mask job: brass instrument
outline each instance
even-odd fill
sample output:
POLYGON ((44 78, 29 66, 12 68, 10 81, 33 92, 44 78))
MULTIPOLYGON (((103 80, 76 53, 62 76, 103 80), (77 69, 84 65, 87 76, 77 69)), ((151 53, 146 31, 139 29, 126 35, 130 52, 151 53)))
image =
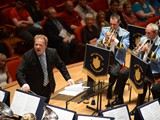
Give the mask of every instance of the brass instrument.
POLYGON ((59 119, 58 116, 53 110, 46 106, 44 109, 45 113, 45 115, 42 120, 58 120, 59 119))
POLYGON ((132 50, 134 51, 132 51, 134 55, 138 55, 137 56, 140 54, 141 50, 143 47, 143 46, 147 44, 149 40, 147 39, 143 41, 143 43, 138 47, 134 47, 136 48, 132 50))
POLYGON ((108 40, 107 41, 105 36, 104 40, 105 39, 104 45, 108 47, 110 47, 111 40, 114 35, 115 35, 116 31, 116 29, 115 31, 112 27, 109 32, 111 32, 111 34, 108 40))
POLYGON ((23 115, 21 119, 22 120, 37 120, 36 115, 35 115, 32 113, 27 113, 23 115))
MULTIPOLYGON (((12 117, 13 116, 13 111, 5 103, 2 102, 0 102, 0 120, 5 119, 6 118, 7 119, 6 117, 12 117)), ((9 119, 9 118, 8 119, 9 119)))

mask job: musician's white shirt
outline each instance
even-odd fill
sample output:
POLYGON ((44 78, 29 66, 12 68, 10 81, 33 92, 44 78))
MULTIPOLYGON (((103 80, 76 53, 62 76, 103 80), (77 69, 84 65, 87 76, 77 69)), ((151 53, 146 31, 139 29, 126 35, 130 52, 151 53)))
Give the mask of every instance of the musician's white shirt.
MULTIPOLYGON (((115 48, 119 42, 119 40, 115 37, 113 42, 110 43, 110 51, 112 51, 114 53, 115 52, 115 48)), ((103 41, 103 43, 106 41, 104 36, 103 41)))

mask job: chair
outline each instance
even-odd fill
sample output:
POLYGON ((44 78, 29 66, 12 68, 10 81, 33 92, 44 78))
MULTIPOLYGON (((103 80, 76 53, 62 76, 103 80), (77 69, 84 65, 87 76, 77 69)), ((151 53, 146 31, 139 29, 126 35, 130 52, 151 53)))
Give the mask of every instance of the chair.
POLYGON ((82 43, 82 37, 81 33, 84 26, 81 26, 77 28, 74 30, 74 33, 76 37, 76 39, 78 43, 82 43))
POLYGON ((86 4, 94 10, 96 9, 94 3, 93 2, 89 2, 86 4))
POLYGON ((11 76, 13 81, 16 81, 16 72, 19 65, 21 61, 21 58, 18 59, 7 61, 6 66, 7 64, 8 72, 9 72, 11 76))
POLYGON ((108 1, 106 0, 94 0, 93 2, 94 6, 94 10, 97 12, 102 11, 106 11, 104 10, 108 9, 108 1))
POLYGON ((147 25, 147 22, 139 22, 135 24, 135 26, 144 27, 148 26, 147 25))
POLYGON ((5 41, 5 40, 1 42, 0 43, 0 52, 6 55, 7 59, 7 61, 13 60, 14 59, 18 59, 19 57, 19 56, 14 54, 14 50, 12 46, 11 47, 10 43, 7 42, 9 41, 5 41))
POLYGON ((152 23, 156 23, 160 18, 159 16, 157 16, 149 18, 146 22, 147 24, 152 23))

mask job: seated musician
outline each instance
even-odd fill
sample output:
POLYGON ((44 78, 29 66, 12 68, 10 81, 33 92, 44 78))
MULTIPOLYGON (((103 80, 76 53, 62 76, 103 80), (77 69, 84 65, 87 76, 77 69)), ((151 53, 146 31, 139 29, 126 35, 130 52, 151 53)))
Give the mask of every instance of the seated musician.
MULTIPOLYGON (((159 43, 160 45, 160 39, 158 35, 158 26, 156 24, 150 23, 146 26, 146 28, 145 33, 146 31, 146 36, 142 36, 140 39, 140 41, 137 46, 137 50, 138 48, 142 48, 138 50, 140 51, 137 51, 135 50, 138 54, 140 58, 146 61, 150 67, 154 78, 154 80, 151 80, 153 81, 159 78, 160 78, 160 66, 159 68, 160 60, 159 62, 160 56, 160 48, 159 43), (144 45, 145 40, 146 42, 144 45)), ((143 85, 143 92, 142 94, 138 94, 138 98, 137 101, 136 106, 130 113, 130 115, 135 115, 136 109, 136 107, 143 104, 144 102, 144 101, 146 94, 147 90, 147 86, 151 84, 151 81, 146 80, 145 78, 143 85)), ((157 96, 155 95, 154 94, 153 92, 153 95, 154 96, 157 96)), ((156 86, 153 85, 154 86, 153 88, 157 86, 155 85, 156 86)))
MULTIPOLYGON (((101 31, 99 39, 97 40, 97 44, 102 45, 103 45, 108 49, 111 51, 110 63, 109 72, 110 76, 109 80, 109 84, 110 84, 107 91, 107 97, 108 99, 112 99, 112 88, 116 81, 117 79, 117 84, 115 88, 115 94, 118 95, 114 101, 113 100, 112 105, 124 104, 123 97, 123 93, 125 84, 128 78, 128 70, 121 70, 121 69, 125 62, 126 52, 128 49, 130 43, 129 42, 129 35, 130 33, 126 30, 120 27, 120 22, 121 24, 120 17, 118 14, 112 14, 110 17, 110 27, 103 27, 101 31)), ((105 106, 108 107, 108 105, 105 106)))

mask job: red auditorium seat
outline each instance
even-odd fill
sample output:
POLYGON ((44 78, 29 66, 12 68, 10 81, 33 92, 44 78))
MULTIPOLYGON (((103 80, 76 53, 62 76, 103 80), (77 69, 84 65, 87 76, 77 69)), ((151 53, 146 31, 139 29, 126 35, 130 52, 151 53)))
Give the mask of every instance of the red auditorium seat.
POLYGON ((81 34, 82 28, 85 26, 81 26, 81 27, 76 28, 74 31, 76 38, 77 42, 81 43, 82 42, 82 38, 81 34))
POLYGON ((21 58, 13 60, 7 62, 6 64, 8 68, 8 72, 9 72, 11 76, 13 81, 16 81, 16 72, 19 65, 21 61, 21 58))

